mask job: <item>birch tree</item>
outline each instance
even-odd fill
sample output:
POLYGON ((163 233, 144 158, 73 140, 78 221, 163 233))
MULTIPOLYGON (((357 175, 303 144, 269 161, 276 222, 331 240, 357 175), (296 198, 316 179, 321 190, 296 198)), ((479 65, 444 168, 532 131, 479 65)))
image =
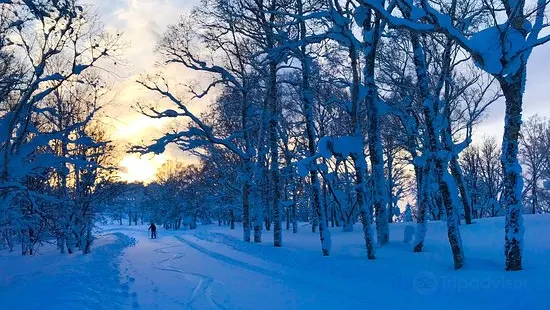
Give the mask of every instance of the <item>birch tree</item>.
MULTIPOLYGON (((0 195, 9 214, 20 213, 24 220, 17 225, 21 233, 22 254, 33 254, 33 247, 40 242, 45 233, 58 236, 58 227, 64 225, 59 209, 51 208, 61 205, 58 194, 51 185, 52 172, 63 172, 69 164, 76 169, 87 169, 97 166, 95 162, 74 152, 63 156, 54 148, 62 141, 79 148, 94 148, 102 145, 89 137, 86 128, 90 123, 97 109, 93 108, 80 118, 61 128, 53 121, 61 117, 55 105, 49 105, 50 99, 55 97, 55 92, 63 87, 79 84, 87 84, 83 75, 104 60, 112 59, 118 47, 118 36, 112 36, 105 33, 96 19, 75 1, 10 1, 0 3, 2 12, 0 43, 1 54, 8 54, 12 57, 3 58, 3 64, 12 63, 17 70, 13 71, 9 79, 2 78, 2 91, 0 119, 0 150, 2 154, 0 162, 0 195), (5 85, 15 86, 6 93, 5 85)), ((81 243, 84 253, 89 252, 89 244, 81 243)))
MULTIPOLYGON (((490 21, 484 29, 477 31, 472 35, 468 35, 466 31, 449 20, 449 15, 444 12, 443 5, 436 6, 426 0, 420 1, 420 6, 416 6, 410 1, 400 1, 405 6, 414 9, 414 20, 408 20, 398 17, 383 8, 375 1, 367 0, 368 4, 385 17, 394 26, 407 28, 415 32, 440 32, 452 39, 471 55, 478 66, 493 76, 498 80, 506 101, 505 126, 503 141, 501 162, 504 170, 504 191, 502 200, 507 211, 505 230, 505 244, 506 270, 522 270, 523 218, 523 208, 521 198, 523 183, 521 176, 521 167, 518 160, 518 142, 521 123, 521 114, 525 85, 526 67, 533 48, 547 42, 550 38, 540 34, 546 26, 544 21, 547 2, 543 0, 537 1, 534 8, 528 8, 525 1, 511 1, 505 0, 487 3, 475 3, 478 7, 467 21, 481 14, 488 13, 490 21), (496 13, 504 8, 505 17, 496 13), (428 23, 418 23, 420 19, 426 20, 428 23)), ((456 0, 450 3, 457 4, 456 0)))

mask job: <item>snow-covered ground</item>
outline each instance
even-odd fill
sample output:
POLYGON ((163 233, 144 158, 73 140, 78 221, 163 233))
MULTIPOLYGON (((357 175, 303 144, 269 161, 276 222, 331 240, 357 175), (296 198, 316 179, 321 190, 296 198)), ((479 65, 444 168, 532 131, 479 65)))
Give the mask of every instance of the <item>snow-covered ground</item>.
POLYGON ((359 225, 351 234, 333 228, 333 249, 330 257, 322 257, 317 234, 312 234, 309 226, 303 225, 297 235, 285 231, 282 248, 272 248, 272 232, 264 232, 264 244, 248 244, 240 241, 242 232, 239 227, 231 232, 227 227, 203 226, 195 231, 159 231, 159 240, 147 239, 147 226, 109 226, 102 229, 91 255, 58 255, 52 245, 44 247, 37 257, 20 257, 15 253, 0 252, 0 309, 255 309, 332 309, 347 308, 396 309, 550 309, 548 282, 550 278, 550 214, 525 217, 526 232, 525 237, 524 270, 520 272, 505 272, 503 265, 503 218, 485 219, 461 228, 467 261, 463 270, 454 272, 444 222, 430 222, 424 253, 413 253, 408 245, 403 243, 404 224, 390 224, 391 244, 377 250, 377 261, 367 261, 359 225))
POLYGON ((130 296, 129 287, 119 276, 120 258, 122 251, 133 244, 133 239, 119 233, 104 235, 95 242, 92 254, 60 255, 55 246, 51 245, 46 245, 40 248, 35 256, 22 256, 18 250, 12 253, 0 251, 0 309, 122 309, 126 308, 128 297, 130 296))

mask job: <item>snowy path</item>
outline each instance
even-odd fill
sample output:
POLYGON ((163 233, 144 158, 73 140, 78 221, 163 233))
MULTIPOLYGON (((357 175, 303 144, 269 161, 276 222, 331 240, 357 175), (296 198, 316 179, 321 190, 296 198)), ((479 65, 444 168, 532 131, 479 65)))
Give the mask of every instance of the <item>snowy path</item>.
MULTIPOLYGON (((308 309, 314 304, 329 308, 334 308, 342 304, 342 300, 334 297, 333 291, 339 289, 329 286, 322 287, 309 279, 288 275, 289 270, 277 270, 275 264, 258 260, 251 257, 247 260, 237 255, 231 257, 224 253, 215 252, 194 241, 190 235, 165 234, 156 240, 146 239, 129 230, 128 234, 137 239, 137 246, 126 249, 122 262, 122 267, 130 278, 134 278, 130 290, 137 293, 133 307, 147 309, 308 309)), ((347 304, 361 307, 367 300, 362 292, 351 293, 347 304)), ((201 243, 209 243, 209 246, 224 250, 223 245, 211 243, 207 241, 195 239, 201 243)))
POLYGON ((482 220, 475 224, 461 227, 467 260, 465 269, 453 271, 444 223, 430 222, 425 252, 414 254, 402 240, 404 224, 391 224, 391 244, 377 250, 377 261, 366 260, 360 228, 350 234, 333 229, 333 250, 330 257, 320 256, 318 236, 304 227, 296 235, 286 232, 282 249, 272 247, 272 232, 264 232, 262 245, 240 241, 241 230, 214 226, 203 226, 194 231, 159 231, 159 239, 152 240, 147 237, 147 226, 115 226, 103 227, 90 255, 59 255, 52 246, 43 248, 41 255, 23 258, 14 253, 0 252, 0 309, 63 309, 213 309, 263 309, 411 309, 472 309, 513 309, 550 310, 550 301, 547 297, 550 274, 550 216, 526 217, 525 271, 510 273, 502 271, 502 219, 482 220))
POLYGON ((317 236, 303 229, 298 235, 286 234, 284 248, 272 248, 271 233, 265 232, 263 244, 245 243, 239 240, 241 231, 212 226, 193 231, 172 232, 161 230, 159 240, 147 239, 145 228, 120 228, 122 232, 137 239, 137 245, 125 251, 122 264, 135 280, 129 289, 137 295, 134 305, 143 309, 310 309, 362 308, 383 309, 389 307, 397 309, 418 309, 421 305, 426 309, 464 309, 476 305, 475 309, 548 309, 550 301, 540 298, 546 290, 550 264, 550 239, 542 239, 536 229, 544 229, 544 222, 550 222, 550 216, 542 219, 529 219, 532 229, 526 237, 527 244, 537 238, 538 246, 526 252, 526 270, 519 273, 505 273, 501 265, 501 232, 499 220, 489 221, 463 228, 468 260, 464 270, 453 272, 443 223, 433 223, 428 234, 426 253, 413 254, 407 245, 401 243, 403 225, 392 225, 392 243, 377 252, 378 259, 374 262, 365 260, 360 231, 349 233, 334 232, 334 251, 331 257, 322 257, 319 252, 317 236))

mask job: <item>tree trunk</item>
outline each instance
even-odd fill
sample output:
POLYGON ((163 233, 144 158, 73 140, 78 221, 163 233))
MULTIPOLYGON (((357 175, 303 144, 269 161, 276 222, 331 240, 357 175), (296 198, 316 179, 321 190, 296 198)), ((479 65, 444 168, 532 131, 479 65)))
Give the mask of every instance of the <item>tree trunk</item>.
POLYGON ((61 236, 57 238, 57 244, 58 250, 59 250, 61 254, 65 254, 65 238, 62 236, 61 236))
POLYGON ((336 217, 336 211, 334 207, 332 207, 330 212, 330 216, 331 228, 334 228, 335 227, 336 217))
MULTIPOLYGON (((310 87, 311 58, 307 55, 306 46, 301 46, 302 78, 302 100, 306 121, 306 133, 308 141, 308 150, 310 156, 314 156, 316 149, 316 144, 317 134, 315 131, 313 101, 313 96, 310 87)), ((312 195, 313 209, 315 210, 319 225, 319 233, 323 256, 328 256, 330 252, 331 242, 330 232, 328 228, 326 198, 323 206, 320 201, 321 191, 317 169, 310 170, 310 177, 312 184, 312 195)), ((305 21, 300 21, 300 38, 306 39, 306 28, 305 21)), ((303 2, 300 0, 297 2, 298 8, 298 14, 303 15, 303 2)))
POLYGON ((505 227, 505 249, 506 265, 505 269, 508 271, 516 271, 522 269, 522 253, 524 229, 523 224, 523 213, 522 192, 523 188, 522 169, 518 159, 518 143, 522 119, 522 109, 523 89, 525 78, 525 66, 513 76, 499 79, 500 84, 506 99, 505 126, 502 147, 501 163, 503 168, 503 186, 502 201, 503 205, 506 210, 505 227))
MULTIPOLYGON (((243 159, 246 176, 242 186, 242 201, 243 223, 243 240, 246 242, 250 242, 251 237, 250 208, 250 203, 252 175, 252 159, 253 147, 250 135, 249 108, 248 95, 247 90, 242 92, 241 115, 241 122, 245 143, 246 155, 243 159)), ((242 85, 246 85, 246 79, 245 78, 242 85)))
MULTIPOLYGON (((262 237, 262 228, 264 219, 263 210, 264 206, 268 204, 266 195, 265 188, 258 189, 257 185, 255 186, 256 190, 256 201, 254 207, 254 224, 253 228, 254 232, 254 243, 261 243, 262 237)), ((255 180, 255 184, 262 184, 265 180, 265 171, 266 169, 262 154, 265 154, 266 150, 265 146, 260 146, 260 149, 258 153, 258 161, 256 167, 256 172, 254 176, 255 180)), ((265 141, 265 139, 261 138, 260 141, 265 141)), ((263 116, 264 118, 267 116, 263 116)))
POLYGON ((388 151, 387 158, 388 182, 388 191, 387 189, 388 195, 388 223, 392 223, 393 221, 393 214, 394 216, 393 207, 394 209, 393 200, 393 160, 392 156, 391 156, 388 151))
POLYGON ((292 209, 292 229, 294 234, 296 234, 298 232, 297 215, 297 204, 293 204, 292 209))
MULTIPOLYGON (((386 188, 384 172, 384 164, 381 131, 379 122, 381 117, 378 107, 378 94, 375 79, 376 53, 379 39, 380 27, 380 21, 379 17, 375 17, 374 26, 369 16, 363 26, 364 38, 370 38, 370 41, 365 41, 365 64, 363 72, 367 92, 365 100, 368 124, 367 126, 368 136, 369 155, 372 169, 373 191, 373 201, 372 201, 376 216, 375 221, 376 221, 377 241, 381 246, 389 242, 389 230, 387 210, 388 204, 386 200, 386 188), (368 37, 366 33, 372 33, 368 37)), ((369 15, 373 14, 370 10, 369 15)))
POLYGON ((441 150, 438 146, 438 139, 439 135, 435 126, 435 119, 438 112, 437 103, 434 98, 430 93, 429 83, 427 75, 427 68, 424 51, 417 34, 411 32, 411 41, 413 49, 419 91, 423 104, 423 113, 426 125, 426 132, 428 140, 428 150, 434 162, 435 170, 440 193, 442 197, 446 212, 448 237, 453 256, 454 264, 454 269, 460 269, 464 263, 464 256, 459 224, 457 222, 456 208, 458 197, 458 193, 453 190, 454 189, 451 183, 452 179, 448 172, 448 165, 439 154, 441 150))
POLYGON ((426 218, 427 208, 429 201, 429 190, 428 192, 429 184, 428 180, 429 170, 429 162, 422 166, 416 165, 414 166, 417 186, 417 215, 416 213, 417 226, 415 234, 415 239, 413 249, 414 252, 422 252, 426 233, 427 231, 427 220, 426 218))
POLYGON ((267 97, 269 110, 270 110, 269 121, 269 136, 270 158, 270 170, 273 210, 273 221, 274 227, 273 231, 274 235, 274 247, 282 247, 282 224, 281 220, 280 189, 279 153, 278 146, 277 121, 278 117, 277 98, 277 65, 275 62, 271 61, 269 65, 269 85, 267 97))
POLYGON ((83 254, 87 254, 91 253, 91 246, 93 242, 93 236, 91 232, 91 228, 89 226, 86 230, 84 240, 84 244, 82 248, 83 254))
MULTIPOLYGON (((374 242, 373 234, 372 230, 371 221, 372 214, 368 207, 366 203, 365 195, 366 191, 366 187, 364 183, 364 172, 366 169, 364 154, 363 156, 360 155, 354 158, 354 163, 356 171, 356 184, 357 204, 360 211, 360 215, 361 221, 363 228, 364 237, 367 251, 367 258, 371 260, 375 259, 374 242)), ((351 229, 353 229, 353 224, 351 224, 351 229)))
MULTIPOLYGON (((250 203, 249 205, 250 189, 249 176, 246 176, 247 179, 243 182, 242 188, 242 192, 243 222, 243 240, 246 242, 250 242, 251 240, 250 221, 249 217, 250 203)), ((231 229, 234 229, 234 224, 232 219, 231 229)))
POLYGON ((285 209, 286 226, 286 230, 290 230, 290 206, 287 206, 285 209))
POLYGON ((6 229, 6 242, 8 246, 9 250, 9 252, 13 252, 14 250, 13 237, 12 233, 13 234, 11 229, 6 229))
POLYGON ((465 222, 467 225, 472 223, 472 216, 471 212, 472 208, 471 208, 469 196, 461 168, 457 156, 452 156, 450 163, 450 169, 455 182, 457 184, 459 192, 460 192, 460 196, 464 210, 465 222))
MULTIPOLYGON (((355 185, 357 204, 360 213, 368 259, 371 260, 375 259, 375 254, 373 242, 373 235, 371 225, 371 221, 372 213, 366 203, 366 186, 365 182, 366 164, 366 160, 363 151, 364 147, 363 136, 361 129, 361 125, 359 121, 359 90, 358 57, 357 52, 354 46, 350 46, 350 56, 352 71, 353 82, 351 92, 352 105, 351 110, 351 127, 354 135, 360 144, 358 147, 358 153, 352 156, 356 176, 355 181, 355 185)), ((352 216, 350 213, 350 219, 352 216)))
POLYGON ((27 255, 27 251, 28 247, 27 244, 28 244, 26 236, 25 231, 23 228, 21 231, 21 251, 22 255, 27 255))
POLYGON ((538 204, 537 197, 537 185, 536 187, 537 182, 536 178, 533 178, 531 182, 532 186, 532 190, 531 188, 532 194, 532 214, 536 214, 537 204, 538 204))
MULTIPOLYGON (((65 232, 64 232, 67 249, 68 254, 72 254, 74 252, 75 242, 74 235, 69 225, 66 228, 65 232)), ((71 219, 68 220, 72 221, 71 219)))
MULTIPOLYGON (((229 210, 230 220, 230 229, 233 230, 235 229, 235 225, 234 210, 232 209, 229 210)), ((243 221, 243 226, 245 226, 244 222, 243 221)), ((249 239, 248 241, 250 241, 249 239)))

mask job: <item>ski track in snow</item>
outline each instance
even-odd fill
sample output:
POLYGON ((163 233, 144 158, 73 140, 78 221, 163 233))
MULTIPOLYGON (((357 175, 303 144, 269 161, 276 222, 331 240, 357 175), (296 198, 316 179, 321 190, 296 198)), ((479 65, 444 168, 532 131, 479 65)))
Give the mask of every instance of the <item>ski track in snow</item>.
MULTIPOLYGON (((355 289, 355 285, 349 283, 338 286, 333 285, 323 276, 319 276, 315 274, 303 271, 295 267, 286 266, 282 269, 276 269, 280 265, 272 261, 261 259, 258 263, 266 266, 270 266, 274 269, 259 266, 236 259, 224 254, 210 250, 196 243, 189 240, 184 237, 194 237, 203 242, 215 245, 216 243, 193 234, 185 234, 172 236, 179 241, 203 254, 221 262, 227 264, 252 272, 265 276, 273 281, 289 285, 294 289, 319 292, 323 296, 329 296, 336 293, 341 296, 345 296, 348 301, 359 305, 367 302, 364 292, 355 289)), ((407 289, 402 287, 401 289, 394 287, 403 294, 407 294, 407 289)), ((236 253, 248 255, 248 253, 235 249, 236 253)), ((226 244, 217 244, 219 246, 226 246, 234 248, 226 244)), ((392 284, 397 284, 393 281, 392 284)))
POLYGON ((270 236, 267 232, 264 244, 245 243, 239 239, 239 232, 210 226, 192 231, 164 231, 158 240, 148 239, 146 227, 108 227, 103 231, 126 235, 137 240, 137 246, 126 248, 122 258, 125 264, 119 267, 121 272, 120 290, 127 303, 122 309, 140 308, 145 309, 315 309, 352 308, 360 308, 367 304, 373 309, 388 308, 388 301, 396 309, 417 309, 421 303, 425 309, 440 309, 442 301, 448 310, 463 309, 469 299, 480 308, 491 309, 497 296, 506 295, 508 300, 503 309, 549 309, 541 306, 549 303, 532 298, 547 285, 545 278, 538 275, 548 264, 546 250, 550 244, 539 238, 540 231, 550 218, 532 218, 527 240, 533 244, 536 239, 537 248, 532 246, 526 249, 527 267, 523 273, 504 273, 499 262, 502 230, 501 219, 480 221, 480 225, 473 225, 462 228, 468 251, 468 265, 458 273, 449 268, 449 252, 443 223, 431 223, 427 250, 419 254, 410 252, 410 245, 402 242, 403 225, 393 224, 392 242, 377 252, 379 259, 374 262, 365 260, 360 231, 350 233, 334 232, 335 247, 333 255, 328 258, 319 256, 317 236, 306 231, 288 237, 284 248, 270 247, 270 236), (433 287, 420 286, 427 281, 431 281, 433 287), (400 297, 387 299, 390 295, 400 297), (478 238, 483 233, 486 237, 478 238))
MULTIPOLYGON (((202 253, 222 262, 229 264, 251 271, 270 277, 279 278, 281 277, 281 274, 271 270, 253 265, 232 258, 227 256, 207 249, 197 244, 192 242, 185 239, 180 236, 174 236, 177 240, 202 253)), ((295 280, 301 280, 299 279, 292 279, 295 280)))
POLYGON ((192 305, 198 298, 203 297, 215 308, 224 310, 227 309, 213 299, 211 289, 211 284, 214 283, 214 279, 210 277, 201 274, 188 272, 174 266, 172 263, 185 257, 185 253, 168 251, 168 249, 178 248, 182 248, 182 246, 175 245, 177 246, 170 246, 154 249, 154 252, 173 255, 171 257, 157 262, 154 267, 159 270, 178 273, 182 275, 186 279, 190 281, 196 281, 196 285, 192 292, 191 296, 184 302, 179 301, 177 302, 185 307, 185 309, 192 309, 192 305))
POLYGON ((124 253, 125 270, 126 278, 130 279, 133 301, 132 306, 135 310, 139 308, 146 309, 217 309, 226 310, 226 306, 214 299, 212 284, 224 284, 214 280, 214 278, 188 270, 190 266, 189 264, 183 265, 188 252, 191 248, 174 240, 171 236, 165 236, 153 241, 143 236, 143 228, 131 228, 122 227, 118 228, 110 228, 103 231, 116 231, 138 239, 136 247, 124 253))

